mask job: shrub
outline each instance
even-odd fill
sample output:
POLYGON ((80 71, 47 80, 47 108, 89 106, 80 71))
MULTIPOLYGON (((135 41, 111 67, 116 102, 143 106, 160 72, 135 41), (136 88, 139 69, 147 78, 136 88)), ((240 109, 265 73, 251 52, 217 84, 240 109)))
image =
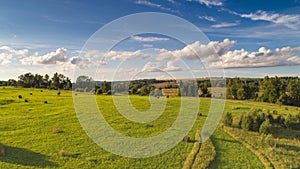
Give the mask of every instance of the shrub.
POLYGON ((25 99, 24 102, 28 102, 28 99, 25 99))
POLYGON ((271 124, 269 119, 266 119, 261 125, 259 129, 259 133, 265 134, 269 134, 271 130, 272 125, 271 124))
POLYGON ((252 116, 250 115, 243 115, 242 121, 241 124, 241 128, 249 131, 252 130, 253 132, 254 124, 254 120, 252 116))
POLYGON ((21 99, 23 98, 22 95, 19 95, 18 98, 21 99))
POLYGON ((225 115, 223 122, 225 126, 232 126, 233 118, 231 113, 229 112, 228 111, 225 115))
POLYGON ((5 156, 5 149, 4 145, 0 144, 0 156, 5 156))
POLYGON ((57 93, 57 96, 60 96, 61 92, 59 90, 57 93))
POLYGON ((48 102, 46 101, 44 101, 44 104, 48 104, 48 102))
POLYGON ((33 95, 31 92, 30 95, 33 95))
POLYGON ((274 119, 274 123, 278 124, 282 126, 284 126, 285 125, 284 120, 285 122, 285 118, 281 115, 279 115, 274 119))
POLYGON ((96 92, 96 94, 103 94, 103 92, 101 88, 98 88, 96 92))
POLYGON ((289 114, 287 118, 286 117, 284 123, 285 127, 292 129, 299 130, 300 130, 300 116, 298 115, 291 115, 289 114))

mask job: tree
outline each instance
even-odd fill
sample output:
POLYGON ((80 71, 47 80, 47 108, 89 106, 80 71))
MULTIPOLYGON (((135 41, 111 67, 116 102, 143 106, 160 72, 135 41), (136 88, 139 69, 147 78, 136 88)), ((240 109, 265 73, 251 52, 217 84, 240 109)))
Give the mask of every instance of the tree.
POLYGON ((269 134, 271 132, 271 128, 272 126, 269 119, 266 119, 261 125, 259 129, 259 133, 264 134, 269 134))
POLYGON ((232 126, 233 118, 231 113, 227 112, 225 115, 223 122, 225 126, 232 126))
POLYGON ((237 91, 237 99, 241 100, 245 100, 246 98, 246 94, 244 89, 242 85, 237 91))

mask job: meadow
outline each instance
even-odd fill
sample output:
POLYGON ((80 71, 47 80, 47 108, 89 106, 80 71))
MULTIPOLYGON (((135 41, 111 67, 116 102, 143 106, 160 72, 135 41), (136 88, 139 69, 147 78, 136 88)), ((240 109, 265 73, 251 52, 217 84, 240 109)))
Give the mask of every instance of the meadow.
MULTIPOLYGON (((265 168, 264 164, 259 157, 256 152, 246 147, 244 143, 246 138, 255 139, 251 142, 246 142, 266 156, 276 168, 299 168, 298 159, 292 157, 299 156, 300 149, 299 140, 294 138, 300 133, 292 131, 287 132, 295 134, 287 134, 283 131, 271 138, 276 142, 278 142, 277 147, 267 147, 263 149, 261 145, 254 144, 255 140, 261 140, 261 136, 256 134, 248 135, 248 132, 237 129, 229 132, 221 126, 216 130, 210 140, 202 144, 193 141, 189 142, 181 142, 176 146, 170 150, 162 154, 147 158, 140 159, 128 158, 115 155, 104 150, 94 143, 88 136, 82 128, 75 113, 71 91, 64 91, 58 96, 56 91, 50 90, 31 89, 0 87, 0 144, 4 146, 5 154, 0 156, 0 168, 8 169, 21 168, 110 168, 184 168, 187 163, 189 168, 265 168), (22 94, 22 98, 17 97, 22 94), (277 154, 275 156, 269 153, 277 154)), ((102 96, 96 96, 99 108, 108 123, 115 129, 121 133, 128 136, 140 138, 154 136, 168 129, 176 119, 178 115, 180 98, 176 97, 167 98, 167 104, 165 110, 161 116, 153 122, 142 124, 132 122, 120 115, 115 107, 111 96, 102 96)), ((299 112, 298 107, 286 106, 282 106, 266 103, 246 101, 239 101, 227 100, 224 112, 230 112, 236 117, 254 107, 264 109, 271 111, 275 110, 282 115, 295 114, 299 112)), ((198 117, 188 136, 193 140, 197 140, 196 131, 199 131, 204 123, 210 106, 210 98, 200 98, 199 112, 203 115, 198 117)), ((150 106, 147 96, 130 96, 131 103, 137 110, 146 111, 150 106)))

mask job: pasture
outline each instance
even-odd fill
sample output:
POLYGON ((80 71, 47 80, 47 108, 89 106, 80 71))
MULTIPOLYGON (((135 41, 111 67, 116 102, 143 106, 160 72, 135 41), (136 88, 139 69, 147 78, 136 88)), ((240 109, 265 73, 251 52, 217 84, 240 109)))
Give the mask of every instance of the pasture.
MULTIPOLYGON (((193 149, 195 142, 181 142, 176 146, 170 150, 164 153, 153 157, 140 159, 127 158, 112 154, 104 150, 94 143, 87 135, 80 125, 73 106, 72 92, 68 91, 62 91, 58 96, 57 91, 34 89, 27 89, 4 87, 0 89, 0 144, 4 146, 5 154, 0 156, 0 168, 18 169, 21 168, 161 168, 183 168, 187 158, 193 149), (20 94, 23 98, 17 98, 20 94)), ((207 144, 199 145, 193 155, 191 166, 194 168, 201 168, 196 164, 203 163, 202 159, 210 159, 208 166, 212 168, 264 168, 264 165, 254 152, 247 148, 242 142, 244 137, 248 137, 246 131, 236 130, 231 132, 237 136, 233 137, 220 126, 215 132, 207 144), (241 137, 238 133, 244 133, 245 136, 241 137), (207 151, 212 153, 205 153, 201 150, 207 151)), ((111 96, 96 96, 99 108, 106 120, 114 129, 127 136, 141 138, 155 136, 169 128, 173 123, 178 115, 180 98, 178 97, 167 98, 167 102, 165 110, 161 116, 152 122, 146 123, 134 123, 123 117, 118 112, 114 104, 111 96)), ((271 161, 277 166, 283 166, 300 167, 293 156, 299 156, 300 150, 299 140, 296 140, 293 135, 290 137, 285 137, 287 131, 283 131, 282 133, 272 139, 280 145, 277 150, 271 151, 280 155, 272 157, 271 161), (281 161, 287 165, 279 165, 281 161), (286 154, 279 154, 284 151, 286 154), (286 149, 281 151, 278 149, 286 149)), ((230 112, 236 117, 254 107, 257 108, 267 109, 271 111, 275 110, 282 115, 295 114, 299 112, 298 108, 289 106, 280 106, 272 104, 246 101, 237 101, 227 100, 224 112, 230 112)), ((200 101, 199 111, 203 116, 198 116, 194 125, 188 135, 192 140, 195 140, 195 134, 205 122, 210 104, 210 98, 201 98, 200 101)), ((130 96, 131 103, 137 109, 143 111, 149 109, 150 104, 147 96, 130 96)), ((270 151, 269 147, 261 150, 265 154, 270 151)), ((258 150, 262 147, 258 145, 254 145, 258 150)), ((256 134, 254 139, 261 139, 256 134)))

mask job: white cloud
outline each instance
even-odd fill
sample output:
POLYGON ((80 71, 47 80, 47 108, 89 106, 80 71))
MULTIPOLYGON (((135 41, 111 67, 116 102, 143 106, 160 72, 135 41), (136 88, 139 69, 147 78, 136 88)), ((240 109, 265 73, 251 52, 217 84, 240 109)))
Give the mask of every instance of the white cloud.
POLYGON ((135 1, 136 4, 145 5, 147 6, 160 8, 161 6, 162 5, 158 4, 145 0, 139 0, 135 1))
POLYGON ((173 0, 167 0, 168 2, 173 4, 177 4, 177 2, 173 0))
POLYGON ((146 58, 151 57, 147 54, 143 54, 141 50, 138 50, 133 52, 125 51, 110 51, 104 54, 104 57, 108 59, 114 60, 118 60, 123 61, 128 60, 139 57, 140 58, 146 58))
POLYGON ((160 63, 161 62, 150 62, 146 63, 142 69, 142 72, 161 72, 163 69, 160 63))
POLYGON ((250 19, 255 21, 258 20, 268 21, 274 23, 276 27, 277 26, 283 25, 289 28, 294 29, 299 29, 300 27, 300 15, 289 15, 274 13, 267 13, 266 11, 258 10, 257 12, 248 14, 241 14, 240 16, 244 18, 250 18, 250 19))
POLYGON ((6 65, 11 63, 13 59, 25 57, 28 53, 28 50, 27 49, 23 49, 17 50, 12 48, 8 46, 0 46, 0 65, 6 65))
POLYGON ((210 27, 217 28, 230 27, 236 26, 239 25, 239 22, 231 23, 221 22, 223 23, 213 25, 210 27))
POLYGON ((46 54, 41 56, 37 53, 36 53, 32 56, 28 57, 24 57, 24 58, 20 60, 22 64, 56 64, 60 62, 66 62, 67 60, 67 55, 66 57, 67 51, 67 49, 63 48, 58 48, 56 51, 52 52, 46 54))
POLYGON ((220 0, 186 0, 189 1, 195 1, 201 3, 199 4, 203 4, 209 7, 216 6, 223 6, 223 2, 220 0))
POLYGON ((209 16, 198 16, 199 19, 204 19, 211 22, 215 22, 217 20, 213 17, 209 16))
MULTIPOLYGON (((160 4, 155 3, 145 0, 137 0, 133 2, 136 4, 143 5, 151 7, 153 7, 163 10, 169 11, 175 13, 180 13, 179 11, 171 9, 172 8, 167 8, 163 6, 160 4)), ((172 0, 170 1, 174 2, 172 0)))
POLYGON ((179 50, 175 50, 171 51, 165 49, 161 49, 157 57, 157 62, 151 62, 145 65, 143 69, 145 71, 157 71, 161 70, 168 71, 178 71, 183 70, 180 66, 176 66, 177 62, 182 59, 197 60, 200 58, 206 67, 223 68, 233 68, 256 67, 270 67, 277 66, 296 65, 300 65, 300 57, 295 54, 300 52, 300 46, 295 48, 289 47, 278 48, 273 51, 264 47, 259 48, 259 50, 253 52, 247 51, 243 49, 237 50, 230 50, 231 47, 237 43, 228 39, 225 39, 221 42, 213 41, 207 44, 202 44, 197 41, 179 50), (167 65, 163 66, 158 63, 163 63, 163 61, 168 61, 167 65))
POLYGON ((225 40, 221 42, 213 41, 207 44, 202 44, 198 41, 197 41, 192 44, 190 44, 183 48, 183 49, 171 51, 164 49, 160 49, 160 54, 156 57, 160 60, 168 60, 175 59, 177 60, 182 59, 199 60, 199 58, 204 59, 208 62, 211 62, 216 61, 218 56, 222 55, 228 51, 236 42, 235 41, 231 41, 228 39, 223 39, 225 40))
POLYGON ((136 41, 143 42, 149 42, 162 41, 166 41, 171 40, 169 38, 155 37, 146 37, 136 36, 132 36, 131 39, 136 41))

